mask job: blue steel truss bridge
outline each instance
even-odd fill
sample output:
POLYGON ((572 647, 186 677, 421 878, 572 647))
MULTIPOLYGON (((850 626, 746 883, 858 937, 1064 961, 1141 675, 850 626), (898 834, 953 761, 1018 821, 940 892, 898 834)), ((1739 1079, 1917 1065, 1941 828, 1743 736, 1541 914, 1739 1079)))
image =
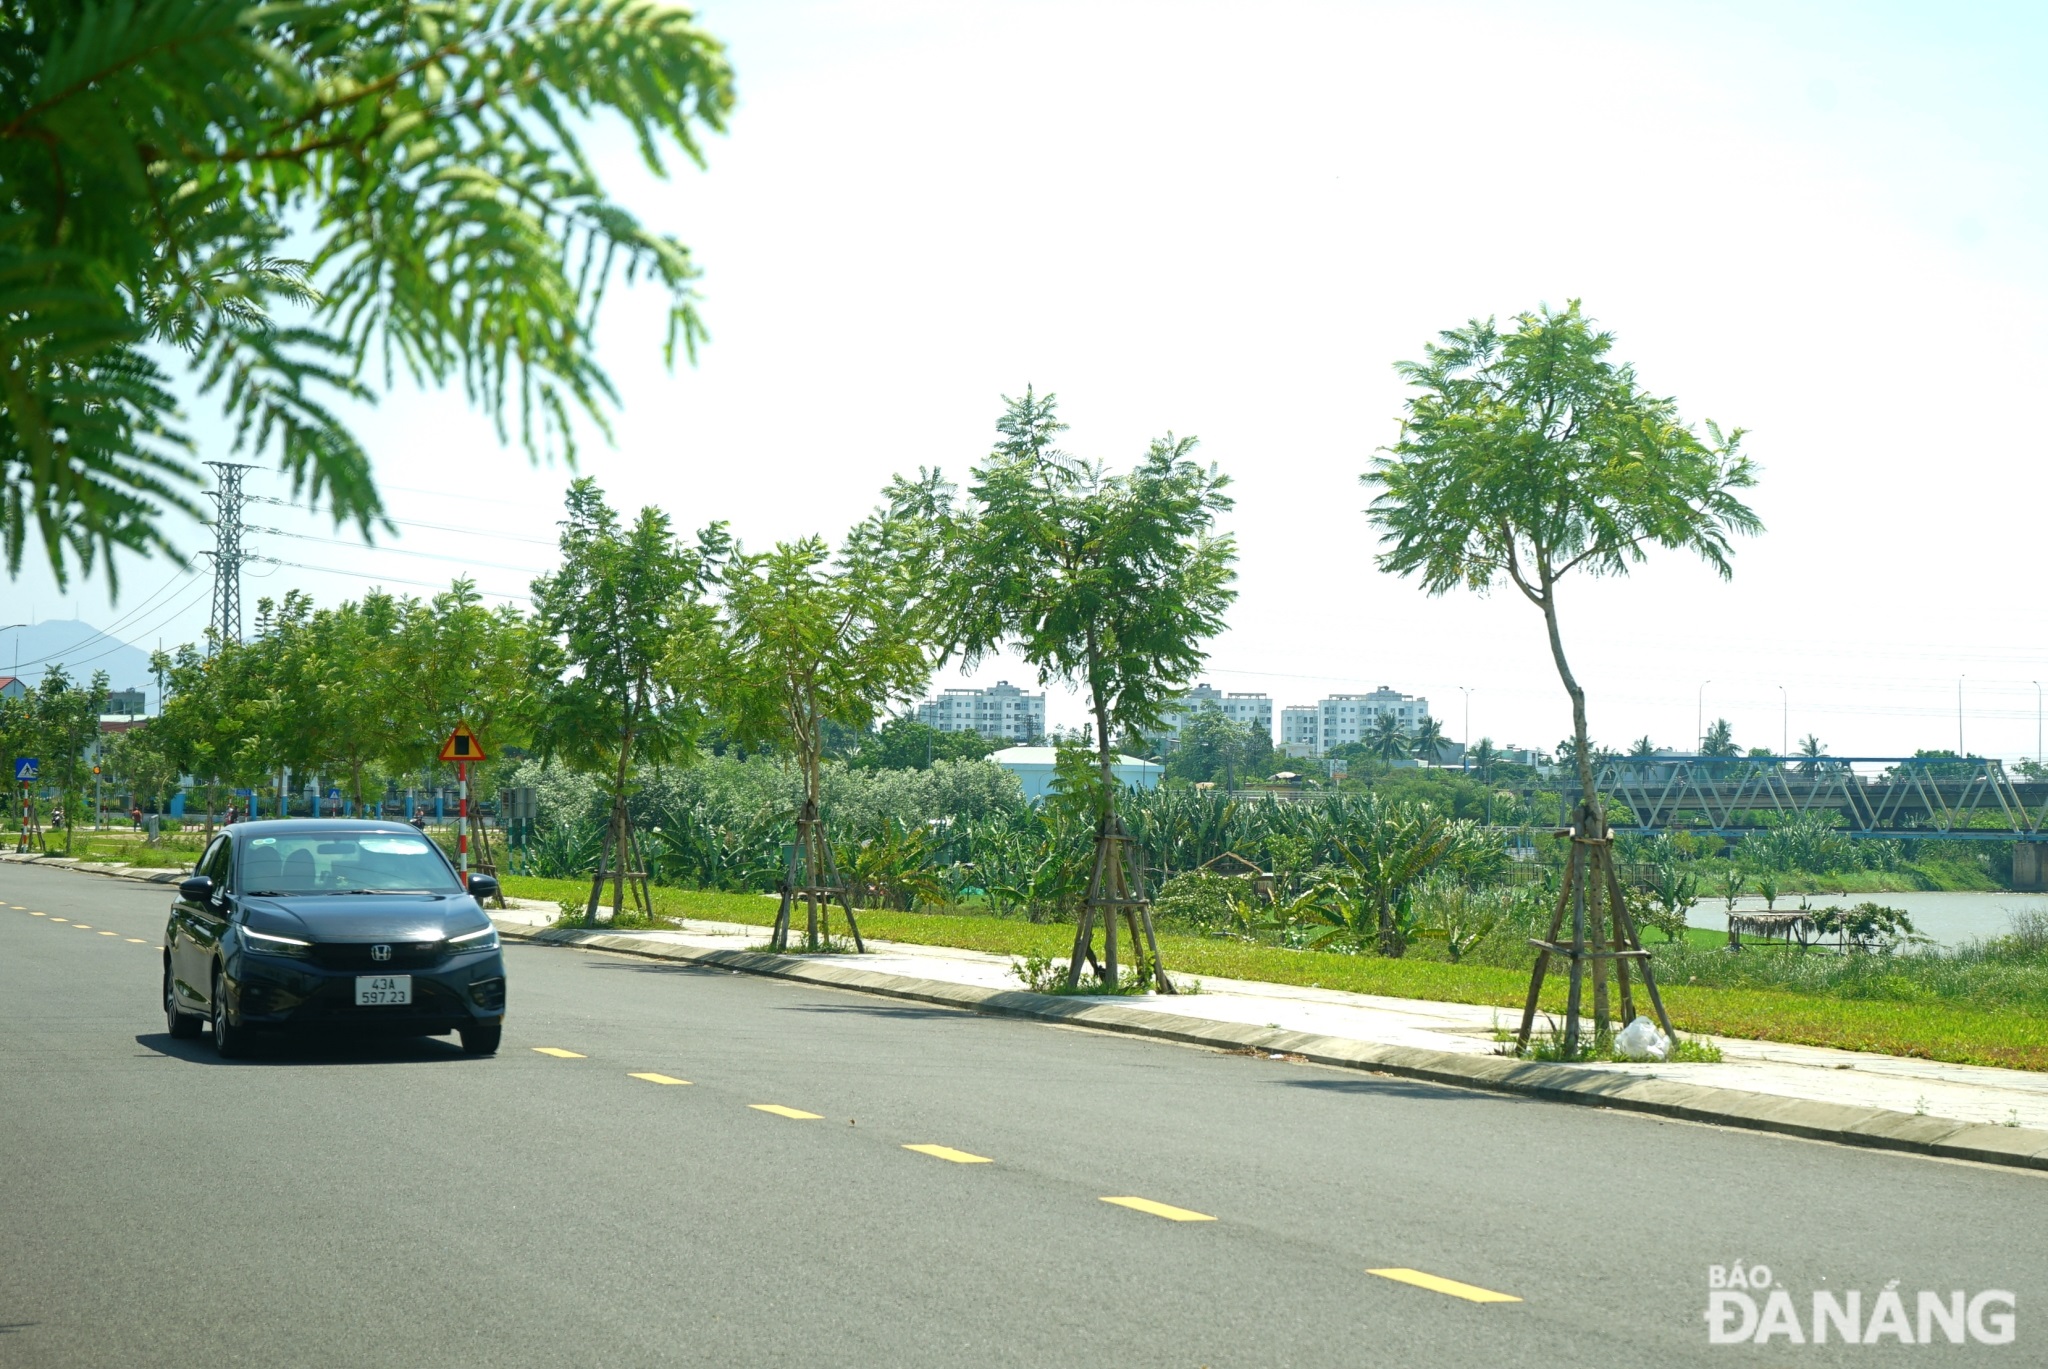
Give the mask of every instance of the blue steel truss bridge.
POLYGON ((2030 843, 2048 841, 2048 783, 2015 780, 1996 759, 1937 757, 1828 757, 1805 759, 1663 756, 1652 758, 1611 758, 1596 775, 1600 791, 1629 810, 1633 823, 1614 813, 1615 830, 1643 834, 1690 830, 1737 838, 1804 814, 1839 816, 1838 831, 1855 838, 1933 838, 2030 843))

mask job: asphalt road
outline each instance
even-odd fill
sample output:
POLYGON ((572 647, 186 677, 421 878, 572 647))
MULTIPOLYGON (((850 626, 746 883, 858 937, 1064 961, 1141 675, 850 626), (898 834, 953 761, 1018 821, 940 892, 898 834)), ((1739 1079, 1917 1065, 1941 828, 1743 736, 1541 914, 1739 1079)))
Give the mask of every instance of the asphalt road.
POLYGON ((565 948, 510 948, 510 1014, 501 1055, 469 1060, 449 1042, 287 1048, 232 1065, 164 1035, 158 997, 165 890, 49 869, 0 866, 0 992, 9 1011, 0 1065, 0 1365, 1079 1365, 1162 1366, 2044 1363, 2048 1334, 2033 1321, 2048 1289, 2048 1181, 2041 1177, 1543 1103, 990 1017, 565 948), (1768 1264, 1808 1333, 1811 1289, 1860 1290, 1866 1318, 1890 1279, 1902 1290, 2014 1291, 2017 1343, 1948 1345, 1709 1345, 1709 1266, 1768 1264))

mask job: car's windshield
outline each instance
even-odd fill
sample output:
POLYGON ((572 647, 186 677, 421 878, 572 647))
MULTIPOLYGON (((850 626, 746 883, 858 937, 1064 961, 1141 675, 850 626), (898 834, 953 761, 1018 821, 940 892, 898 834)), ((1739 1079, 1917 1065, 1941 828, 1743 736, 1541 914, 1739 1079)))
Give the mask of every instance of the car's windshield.
POLYGON ((385 891, 462 892, 449 866, 427 838, 416 833, 358 833, 326 834, 313 833, 255 837, 244 841, 241 856, 241 889, 248 894, 306 894, 385 891))

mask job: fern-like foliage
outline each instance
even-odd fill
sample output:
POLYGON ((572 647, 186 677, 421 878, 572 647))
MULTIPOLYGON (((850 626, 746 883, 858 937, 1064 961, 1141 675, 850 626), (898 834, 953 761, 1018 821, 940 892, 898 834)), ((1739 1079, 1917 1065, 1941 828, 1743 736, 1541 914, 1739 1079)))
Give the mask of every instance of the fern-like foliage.
POLYGON ((60 583, 124 549, 171 552, 163 518, 196 512, 200 473, 162 357, 179 357, 230 416, 239 449, 275 461, 301 493, 370 533, 382 513, 365 451, 332 406, 404 376, 427 385, 454 380, 533 456, 574 455, 572 414, 603 424, 614 393, 592 356, 591 331, 609 281, 649 279, 669 293, 667 359, 701 340, 689 251, 611 202, 584 154, 578 132, 606 113, 623 122, 652 171, 676 150, 701 165, 700 134, 723 129, 734 95, 723 51, 685 9, 651 0, 0 0, 0 550, 15 575, 34 533, 60 583))

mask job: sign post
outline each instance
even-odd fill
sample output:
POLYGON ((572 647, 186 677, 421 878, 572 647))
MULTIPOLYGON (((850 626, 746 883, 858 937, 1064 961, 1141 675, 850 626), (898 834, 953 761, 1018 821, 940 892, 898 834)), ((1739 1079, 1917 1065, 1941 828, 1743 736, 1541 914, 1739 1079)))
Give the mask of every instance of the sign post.
POLYGON ((40 831, 36 822, 32 790, 39 777, 39 759, 29 757, 17 757, 14 761, 14 777, 21 787, 22 813, 17 853, 26 853, 31 850, 31 842, 40 847, 40 831))
POLYGON ((466 888, 469 875, 469 787, 467 769, 469 762, 487 759, 479 741, 466 723, 458 722, 440 752, 439 759, 444 762, 452 762, 457 766, 459 787, 458 808, 458 849, 460 874, 466 888))

